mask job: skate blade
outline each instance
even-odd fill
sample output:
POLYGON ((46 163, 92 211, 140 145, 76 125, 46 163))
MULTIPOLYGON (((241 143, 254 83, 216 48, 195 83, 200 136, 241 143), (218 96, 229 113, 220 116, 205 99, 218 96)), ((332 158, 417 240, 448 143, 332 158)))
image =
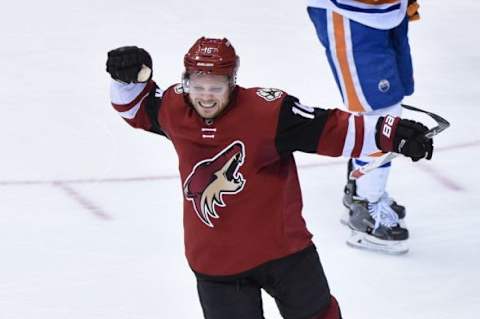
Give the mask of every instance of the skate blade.
POLYGON ((362 249, 381 253, 393 255, 399 255, 406 254, 409 249, 406 240, 400 241, 392 241, 382 240, 370 235, 352 230, 352 234, 350 238, 346 242, 350 247, 362 249))

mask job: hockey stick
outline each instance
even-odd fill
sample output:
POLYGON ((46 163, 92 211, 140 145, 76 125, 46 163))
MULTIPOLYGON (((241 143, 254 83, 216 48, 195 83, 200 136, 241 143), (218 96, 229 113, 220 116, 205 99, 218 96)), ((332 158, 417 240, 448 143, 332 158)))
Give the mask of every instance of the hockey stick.
MULTIPOLYGON (((357 179, 370 172, 388 163, 400 154, 398 153, 388 152, 365 165, 354 170, 349 174, 349 179, 353 180, 357 179)), ((425 133, 425 137, 430 139, 446 129, 450 126, 450 123, 442 117, 434 113, 420 109, 416 107, 409 105, 405 104, 401 104, 402 107, 409 110, 424 113, 428 115, 436 121, 437 125, 430 129, 425 133)))

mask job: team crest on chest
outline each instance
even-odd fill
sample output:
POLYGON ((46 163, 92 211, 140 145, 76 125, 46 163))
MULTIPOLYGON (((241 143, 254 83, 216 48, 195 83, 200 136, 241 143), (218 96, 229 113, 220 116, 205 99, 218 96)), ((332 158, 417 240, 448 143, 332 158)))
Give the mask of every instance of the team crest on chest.
POLYGON ((280 98, 283 94, 284 93, 280 90, 272 88, 261 88, 257 90, 256 94, 261 97, 267 101, 273 101, 280 98))
POLYGON ((210 227, 214 227, 211 218, 218 219, 220 217, 216 210, 216 206, 227 207, 222 196, 226 194, 231 195, 236 194, 243 190, 246 181, 239 171, 244 162, 245 156, 245 147, 242 141, 235 141, 216 154, 214 157, 200 161, 194 167, 184 183, 183 188, 185 198, 191 202, 198 217, 204 224, 210 227))

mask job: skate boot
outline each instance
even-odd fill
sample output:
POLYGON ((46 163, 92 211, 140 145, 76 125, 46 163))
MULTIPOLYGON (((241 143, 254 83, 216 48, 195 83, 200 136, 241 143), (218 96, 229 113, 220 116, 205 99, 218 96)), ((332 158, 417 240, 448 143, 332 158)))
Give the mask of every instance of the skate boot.
MULTIPOLYGON (((357 193, 357 186, 355 180, 349 179, 349 175, 353 169, 353 163, 351 158, 348 162, 347 171, 347 183, 344 188, 343 204, 347 209, 347 213, 341 219, 342 224, 346 225, 348 221, 348 212, 352 203, 355 199, 359 199, 357 193)), ((405 226, 403 220, 406 215, 406 210, 403 205, 399 205, 396 201, 389 197, 387 191, 382 195, 381 200, 386 200, 397 215, 400 220, 402 225, 405 226)))
MULTIPOLYGON (((346 225, 348 221, 348 213, 354 200, 358 199, 356 192, 356 184, 354 180, 348 180, 346 186, 345 184, 344 190, 343 201, 342 199, 343 205, 347 208, 347 212, 341 219, 341 223, 346 225)), ((402 225, 405 226, 403 220, 406 215, 406 210, 404 206, 397 203, 393 198, 389 197, 386 191, 382 196, 381 200, 386 200, 390 206, 397 215, 402 225)))
POLYGON ((366 249, 391 254, 402 254, 408 252, 407 240, 409 236, 408 230, 400 225, 398 216, 392 208, 388 198, 383 197, 378 202, 372 203, 367 201, 354 198, 350 205, 349 214, 347 225, 352 231, 351 237, 347 240, 347 244, 353 247, 366 249))

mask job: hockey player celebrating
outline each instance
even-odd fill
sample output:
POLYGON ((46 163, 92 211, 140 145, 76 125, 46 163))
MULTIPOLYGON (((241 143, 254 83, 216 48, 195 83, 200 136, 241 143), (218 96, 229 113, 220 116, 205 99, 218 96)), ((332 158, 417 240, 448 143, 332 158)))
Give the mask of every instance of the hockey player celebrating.
POLYGON ((235 84, 239 59, 229 41, 224 39, 199 38, 185 55, 182 82, 162 90, 152 80, 152 60, 147 51, 134 46, 122 47, 108 52, 107 69, 113 79, 111 93, 113 107, 131 126, 162 135, 173 143, 179 159, 179 167, 183 190, 185 250, 188 261, 197 278, 199 299, 206 319, 263 319, 261 288, 275 299, 283 318, 326 319, 341 318, 338 302, 331 294, 320 260, 302 216, 302 199, 293 152, 300 151, 331 156, 365 155, 378 150, 398 152, 414 159, 430 158, 433 151, 432 141, 424 137, 427 128, 421 124, 396 117, 358 116, 336 109, 321 109, 302 105, 298 99, 281 90, 265 88, 244 88, 235 84))
MULTIPOLYGON (((326 55, 345 104, 348 110, 355 113, 382 116, 387 114, 400 115, 402 98, 414 92, 413 72, 408 37, 408 21, 419 19, 417 1, 410 0, 309 0, 308 13, 315 27, 320 41, 325 48, 326 55)), ((348 180, 344 190, 343 203, 348 209, 349 213, 342 221, 352 229, 352 237, 346 242, 353 246, 391 253, 403 253, 408 251, 407 241, 409 234, 404 222, 405 208, 392 199, 385 190, 391 164, 387 164, 356 181, 348 180)), ((348 161, 348 172, 370 163, 379 153, 371 153, 348 161)))

